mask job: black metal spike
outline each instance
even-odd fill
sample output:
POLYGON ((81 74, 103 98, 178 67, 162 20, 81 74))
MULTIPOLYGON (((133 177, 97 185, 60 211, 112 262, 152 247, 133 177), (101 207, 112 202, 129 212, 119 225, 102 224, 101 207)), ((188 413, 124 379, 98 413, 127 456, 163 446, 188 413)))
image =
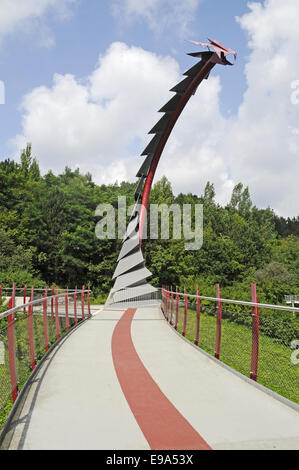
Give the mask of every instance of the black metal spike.
POLYGON ((158 122, 149 133, 150 134, 155 134, 162 133, 166 128, 169 122, 170 117, 169 114, 165 114, 158 122))
POLYGON ((158 134, 157 133, 150 142, 146 148, 141 155, 142 156, 148 155, 150 154, 154 154, 157 147, 159 143, 160 139, 161 136, 158 134))
POLYGON ((204 54, 208 54, 204 56, 201 61, 200 61, 191 68, 184 73, 184 76, 193 77, 195 77, 205 64, 207 61, 213 54, 212 52, 202 53, 204 54))
POLYGON ((192 57, 201 58, 203 60, 208 60, 213 54, 213 52, 209 51, 204 51, 200 52, 188 53, 186 54, 192 57))
POLYGON ((136 176, 139 177, 143 176, 145 177, 148 175, 151 163, 153 159, 153 155, 155 154, 150 154, 144 161, 136 176))
POLYGON ((170 90, 172 92, 180 93, 184 93, 188 87, 191 83, 193 79, 193 77, 187 77, 170 90))
POLYGON ((181 98, 180 94, 177 94, 171 98, 159 111, 159 112, 163 112, 169 114, 173 112, 176 108, 181 98))
POLYGON ((187 76, 192 78, 196 76, 203 67, 205 64, 205 62, 203 61, 201 61, 195 65, 184 73, 184 76, 187 76))
POLYGON ((137 201, 141 195, 143 187, 143 185, 145 177, 143 174, 142 176, 141 176, 139 181, 134 195, 135 199, 135 201, 137 201))

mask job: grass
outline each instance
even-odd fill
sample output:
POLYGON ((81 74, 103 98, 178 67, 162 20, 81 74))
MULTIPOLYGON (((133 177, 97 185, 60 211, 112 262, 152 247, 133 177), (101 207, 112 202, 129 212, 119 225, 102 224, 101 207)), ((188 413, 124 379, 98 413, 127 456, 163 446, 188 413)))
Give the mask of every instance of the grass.
MULTIPOLYGON (((259 354, 258 377, 257 381, 268 388, 293 401, 299 404, 299 380, 298 367, 291 362, 291 356, 292 350, 287 346, 264 334, 260 333, 259 340, 259 354)), ((251 327, 235 323, 223 317, 222 323, 220 360, 246 376, 250 376, 252 334, 251 327)), ((216 315, 201 314, 200 322, 199 347, 214 356, 215 347, 216 329, 216 315)), ((196 311, 188 309, 186 333, 186 338, 194 343, 196 330, 196 311)), ((183 333, 184 309, 179 308, 178 331, 183 333)))

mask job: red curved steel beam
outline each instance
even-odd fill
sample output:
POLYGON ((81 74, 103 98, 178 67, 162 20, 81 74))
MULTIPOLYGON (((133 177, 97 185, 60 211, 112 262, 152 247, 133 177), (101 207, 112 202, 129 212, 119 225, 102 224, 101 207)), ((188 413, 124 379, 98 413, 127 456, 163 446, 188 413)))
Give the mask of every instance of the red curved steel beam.
MULTIPOLYGON (((218 50, 214 52, 194 78, 182 96, 170 118, 169 122, 160 139, 159 144, 155 152, 146 180, 142 195, 139 224, 139 244, 141 248, 144 223, 148 202, 153 180, 158 164, 167 141, 178 119, 189 100, 203 80, 208 76, 210 72, 216 64, 229 65, 233 65, 227 61, 226 56, 230 53, 236 53, 217 42, 217 46, 220 51, 222 51, 222 56, 218 50)), ((210 41, 213 48, 213 41, 210 41)), ((197 54, 190 54, 195 56, 197 54)))
POLYGON ((139 289, 138 297, 152 294, 154 288, 148 284, 146 280, 151 274, 144 266, 144 260, 141 250, 143 230, 150 193, 155 173, 164 148, 173 129, 175 124, 189 100, 203 80, 208 78, 211 71, 216 64, 227 65, 233 65, 225 57, 235 52, 214 40, 208 45, 216 52, 196 52, 188 55, 202 59, 185 73, 186 77, 171 90, 176 93, 159 111, 166 114, 160 119, 149 133, 155 135, 141 155, 146 157, 136 176, 140 178, 135 193, 136 204, 129 223, 118 260, 118 264, 113 277, 116 281, 108 299, 110 304, 116 303, 136 297, 135 289, 139 289), (136 209, 141 198, 140 210, 136 209))

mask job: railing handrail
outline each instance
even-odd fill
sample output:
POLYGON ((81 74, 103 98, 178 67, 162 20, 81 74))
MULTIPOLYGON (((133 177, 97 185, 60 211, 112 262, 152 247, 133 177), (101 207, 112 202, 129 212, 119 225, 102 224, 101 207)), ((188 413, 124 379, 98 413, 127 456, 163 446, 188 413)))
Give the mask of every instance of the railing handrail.
MULTIPOLYGON (((24 289, 24 287, 15 287, 14 289, 11 287, 6 287, 2 285, 2 290, 8 290, 13 291, 11 290, 19 291, 23 291, 24 289)), ((68 289, 66 288, 56 288, 55 286, 55 290, 62 291, 67 291, 68 289)), ((45 288, 34 288, 35 291, 45 291, 45 288)), ((70 292, 71 291, 75 291, 75 289, 69 289, 70 292)), ((47 286, 48 289, 51 289, 51 286, 47 286)), ((31 287, 29 284, 27 287, 31 287)))
POLYGON ((81 290, 65 292, 61 294, 57 294, 47 297, 42 297, 36 300, 28 302, 24 304, 15 307, 4 312, 0 314, 0 320, 1 320, 11 314, 23 308, 33 305, 39 304, 45 301, 46 301, 60 297, 64 297, 67 295, 71 295, 83 293, 87 293, 88 289, 85 290, 81 289, 81 290))
POLYGON ((190 294, 181 293, 174 291, 169 291, 164 288, 160 288, 165 292, 171 294, 182 296, 186 296, 190 298, 198 298, 202 300, 207 300, 217 302, 227 303, 247 306, 254 307, 266 308, 271 309, 282 310, 295 312, 299 312, 299 308, 296 307, 292 307, 276 305, 258 303, 228 299, 213 297, 201 296, 200 294, 199 296, 190 294))
POLYGON ((265 304, 259 302, 257 295, 257 284, 251 283, 251 302, 221 298, 220 286, 217 282, 215 296, 201 296, 197 284, 195 294, 187 294, 185 286, 183 292, 178 292, 181 288, 177 286, 163 285, 161 309, 166 320, 175 331, 215 358, 215 360, 222 361, 227 365, 236 369, 239 373, 248 375, 254 382, 258 381, 273 390, 297 401, 298 397, 298 388, 296 380, 295 366, 297 357, 297 329, 298 323, 293 319, 286 323, 284 315, 280 315, 280 322, 276 322, 275 310, 298 312, 299 308, 290 308, 289 306, 265 304), (236 317, 230 308, 225 312, 226 304, 239 304, 247 307, 246 311, 236 317), (261 316, 259 312, 263 309, 270 309, 261 316), (269 322, 263 322, 267 318, 272 321, 269 329, 269 322), (212 316, 207 315, 210 304, 212 316), (269 357, 273 358, 270 363, 269 357))

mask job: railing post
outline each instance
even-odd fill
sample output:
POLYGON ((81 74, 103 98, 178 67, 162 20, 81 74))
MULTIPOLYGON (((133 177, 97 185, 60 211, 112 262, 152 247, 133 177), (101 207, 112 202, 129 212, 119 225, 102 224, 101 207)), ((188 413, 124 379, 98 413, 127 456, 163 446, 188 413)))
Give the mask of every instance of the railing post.
POLYGON ((52 284, 51 293, 51 320, 54 321, 54 292, 55 294, 54 289, 54 284, 52 284))
POLYGON ((16 284, 17 283, 13 282, 12 295, 12 307, 13 309, 16 305, 15 304, 15 298, 16 288, 16 284))
POLYGON ((55 300, 55 314, 56 332, 57 339, 58 341, 60 337, 59 320, 59 311, 58 298, 56 295, 55 300))
POLYGON ((168 315, 167 319, 170 324, 171 307, 171 299, 170 286, 168 286, 168 315))
POLYGON ((166 286, 164 286, 164 316, 167 321, 167 297, 166 286))
POLYGON ((67 332, 69 331, 70 327, 69 323, 68 306, 68 294, 66 294, 65 297, 65 308, 66 324, 67 332))
POLYGON ((220 359, 221 338, 222 316, 222 303, 220 299, 221 299, 220 288, 219 284, 217 284, 216 289, 217 293, 216 295, 219 300, 217 303, 217 319, 216 336, 215 358, 220 359))
POLYGON ((196 327, 195 344, 196 345, 198 346, 199 342, 199 338, 200 320, 200 306, 199 289, 197 284, 196 286, 196 293, 197 297, 196 302, 196 327))
POLYGON ((165 286, 165 292, 164 290, 165 294, 165 317, 167 321, 168 304, 168 297, 167 290, 167 286, 165 286))
POLYGON ((174 305, 174 295, 172 285, 171 287, 171 312, 170 325, 173 325, 173 321, 174 305))
MULTIPOLYGON (((24 305, 26 303, 27 291, 27 286, 25 283, 24 288, 23 301, 24 305)), ((24 306, 24 314, 26 313, 26 309, 24 306)))
POLYGON ((81 307, 82 319, 84 322, 85 317, 84 312, 84 296, 85 286, 82 287, 81 298, 81 307))
MULTIPOLYGON (((11 387, 13 403, 16 401, 18 395, 17 378, 16 363, 15 340, 14 316, 14 315, 14 313, 8 315, 8 343, 9 363, 10 373, 11 387)), ((11 297, 8 304, 8 309, 13 308, 13 302, 11 297)))
POLYGON ((187 318, 188 312, 188 298, 186 294, 186 289, 184 285, 184 317, 183 334, 184 338, 186 335, 187 318))
POLYGON ((75 289, 74 295, 73 293, 74 297, 74 309, 75 325, 79 324, 78 323, 77 314, 77 303, 76 305, 77 297, 77 286, 75 289))
POLYGON ((171 294, 170 289, 171 289, 169 285, 168 287, 168 321, 170 324, 171 318, 171 294))
POLYGON ((179 308, 179 299, 178 286, 176 286, 176 315, 175 326, 175 330, 179 329, 178 328, 178 324, 179 308))
MULTIPOLYGON (((45 346, 46 352, 47 352, 49 348, 48 333, 47 313, 47 300, 44 300, 43 303, 43 318, 44 334, 45 346)), ((44 296, 45 299, 47 296, 47 288, 44 296)))
POLYGON ((90 288, 88 285, 87 297, 88 313, 88 317, 91 317, 91 313, 90 300, 90 288))
MULTIPOLYGON (((29 346, 30 360, 31 370, 33 371, 35 368, 35 356, 34 341, 34 337, 33 316, 33 306, 29 304, 28 313, 28 326, 29 346)), ((32 291, 30 301, 31 303, 33 300, 33 288, 32 286, 32 291)))
POLYGON ((171 316, 172 312, 171 297, 172 286, 169 286, 168 291, 169 289, 169 295, 168 293, 169 299, 169 311, 168 320, 171 325, 171 316))
POLYGON ((171 320, 171 288, 172 287, 168 286, 168 321, 170 324, 171 320))
MULTIPOLYGON (((251 365, 250 378, 255 381, 257 381, 258 369, 259 345, 259 309, 257 305, 252 308, 252 348, 251 365)), ((256 291, 256 284, 251 284, 251 302, 258 303, 256 291)))
MULTIPOLYGON (((34 286, 32 286, 31 289, 31 301, 35 300, 34 299, 34 286)), ((33 312, 33 305, 32 307, 32 314, 33 312)))
POLYGON ((165 286, 165 292, 164 290, 165 294, 165 317, 167 321, 168 305, 168 297, 167 290, 167 286, 165 286))

